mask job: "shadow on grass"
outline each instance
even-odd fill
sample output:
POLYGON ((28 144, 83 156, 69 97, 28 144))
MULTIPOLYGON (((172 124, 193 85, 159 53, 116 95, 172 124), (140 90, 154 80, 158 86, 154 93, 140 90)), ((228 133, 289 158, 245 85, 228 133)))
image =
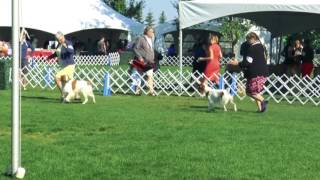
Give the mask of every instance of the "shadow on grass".
MULTIPOLYGON (((211 113, 209 112, 208 111, 208 106, 191 106, 189 107, 195 111, 196 110, 200 112, 206 112, 211 113)), ((237 109, 237 112, 246 113, 251 113, 256 114, 256 111, 249 110, 237 109)), ((222 111, 224 112, 222 107, 214 107, 214 109, 210 112, 217 112, 218 109, 218 111, 222 111)), ((228 108, 228 112, 234 112, 233 107, 231 108, 232 107, 228 108)))
POLYGON ((37 100, 45 102, 47 102, 61 104, 78 104, 83 102, 80 100, 74 100, 70 103, 61 103, 60 98, 55 98, 40 96, 21 96, 22 99, 26 99, 37 100))
MULTIPOLYGON (((10 175, 9 172, 4 172, 0 174, 0 179, 9 179, 7 180, 11 179, 15 179, 14 176, 10 175)), ((7 169, 6 171, 8 171, 7 169)))

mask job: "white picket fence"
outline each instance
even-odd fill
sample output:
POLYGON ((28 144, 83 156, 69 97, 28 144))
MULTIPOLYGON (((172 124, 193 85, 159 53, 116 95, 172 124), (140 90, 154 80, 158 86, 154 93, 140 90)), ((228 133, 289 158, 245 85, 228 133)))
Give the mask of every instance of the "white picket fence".
MULTIPOLYGON (((168 56, 164 55, 162 60, 160 61, 160 65, 169 66, 178 66, 180 65, 180 61, 179 57, 175 56, 168 56)), ((182 65, 185 66, 192 66, 195 59, 193 56, 183 56, 182 59, 182 65)), ((220 62, 220 65, 225 65, 229 60, 230 62, 230 58, 224 57, 223 57, 220 62)))
MULTIPOLYGON (((180 64, 180 60, 178 56, 168 56, 164 55, 162 60, 160 61, 160 65, 171 66, 179 66, 180 64)), ((182 65, 185 66, 192 66, 193 62, 195 58, 196 57, 190 56, 183 56, 182 59, 182 65)), ((316 54, 318 55, 315 55, 314 61, 313 61, 315 66, 320 66, 320 54, 316 54)), ((230 61, 230 58, 226 57, 222 57, 220 63, 221 67, 222 66, 226 64, 230 61)))
MULTIPOLYGON (((75 76, 76 79, 83 79, 92 81, 95 90, 101 91, 104 87, 104 78, 107 72, 109 73, 111 82, 110 86, 113 93, 123 93, 125 94, 132 93, 133 82, 135 78, 128 73, 126 68, 121 68, 117 66, 120 62, 120 57, 118 53, 112 53, 107 56, 75 56, 75 60, 77 65, 75 76)), ((305 104, 309 102, 317 106, 320 104, 320 76, 312 78, 301 78, 297 76, 289 77, 285 75, 278 76, 273 74, 268 77, 264 93, 269 99, 272 99, 276 102, 287 102, 291 104, 297 102, 303 104, 305 104)), ((179 71, 162 71, 160 70, 155 73, 155 86, 157 94, 184 96, 198 96, 200 95, 197 89, 197 81, 202 75, 197 73, 185 72, 181 75, 179 71)), ((43 58, 36 58, 28 66, 21 70, 22 77, 27 81, 26 87, 33 88, 53 89, 56 87, 54 83, 54 76, 60 68, 60 64, 54 61, 48 61, 43 58)), ((230 88, 232 84, 229 79, 233 78, 230 73, 223 74, 225 84, 225 88, 230 88)), ((144 75, 136 75, 142 82, 142 93, 147 94, 146 84, 144 75)), ((243 90, 246 81, 240 73, 237 77, 237 84, 241 86, 243 90)), ((192 62, 192 58, 185 58, 185 65, 192 62)), ((243 99, 247 96, 244 94, 237 94, 238 99, 243 99)), ((11 58, 1 58, 0 60, 6 60, 10 61, 11 58)), ((224 63, 230 60, 225 58, 223 61, 224 63)), ((179 62, 175 60, 171 62, 179 62)))
MULTIPOLYGON (((117 52, 113 52, 115 53, 110 53, 107 55, 88 55, 74 56, 75 63, 78 65, 101 65, 116 66, 120 64, 120 54, 117 52)), ((29 62, 30 66, 33 66, 40 62, 46 64, 51 64, 56 62, 57 60, 58 59, 47 60, 46 57, 32 57, 29 62)))
MULTIPOLYGON (((268 77, 264 92, 264 93, 268 99, 273 99, 276 103, 287 102, 291 104, 296 103, 306 104, 307 103, 311 103, 317 106, 320 104, 320 76, 313 78, 301 78, 297 76, 289 77, 287 75, 277 76, 273 74, 268 77)), ((104 78, 107 73, 110 75, 110 87, 112 93, 131 94, 133 93, 134 80, 138 78, 141 80, 142 93, 147 94, 148 92, 144 75, 135 74, 134 76, 128 73, 128 69, 125 68, 102 66, 79 66, 76 68, 75 79, 79 79, 90 80, 93 84, 95 90, 102 92, 105 80, 104 78)), ((164 71, 159 70, 154 76, 155 82, 155 87, 157 95, 163 94, 169 96, 173 95, 180 96, 201 96, 197 89, 197 85, 199 78, 204 76, 198 73, 185 72, 181 75, 179 71, 172 71, 168 70, 164 71)), ((30 88, 54 89, 56 86, 54 83, 54 76, 59 69, 60 66, 56 63, 47 63, 39 61, 33 66, 28 66, 21 70, 22 75, 27 81, 26 86, 30 88), (24 74, 23 72, 29 72, 24 74)), ((234 77, 229 73, 225 73, 221 75, 218 75, 224 77, 223 81, 226 89, 233 89, 235 81, 237 85, 237 89, 244 90, 246 81, 241 73, 234 77), (232 78, 237 79, 232 83, 232 78)), ((241 100, 247 97, 245 93, 237 94, 235 95, 241 100)))

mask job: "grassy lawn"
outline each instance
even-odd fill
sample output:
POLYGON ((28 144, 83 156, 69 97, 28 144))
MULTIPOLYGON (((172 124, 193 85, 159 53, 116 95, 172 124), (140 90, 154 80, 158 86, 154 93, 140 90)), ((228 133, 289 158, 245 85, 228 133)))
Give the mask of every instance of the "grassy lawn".
MULTIPOLYGON (((25 179, 36 180, 71 180, 82 179, 86 180, 105 179, 204 179, 224 180, 293 179, 299 180, 310 179, 320 179, 320 157, 320 114, 319 107, 270 103, 268 112, 261 114, 255 113, 255 104, 249 101, 237 101, 239 112, 230 112, 226 113, 219 109, 214 112, 206 112, 207 100, 193 97, 172 97, 126 96, 116 95, 109 97, 97 96, 97 104, 59 104, 57 91, 35 90, 23 91, 22 98, 22 164, 28 170, 25 179)), ((10 161, 10 107, 10 91, 0 91, 0 169, 4 172, 10 161)), ((12 179, 1 175, 0 179, 12 179)))

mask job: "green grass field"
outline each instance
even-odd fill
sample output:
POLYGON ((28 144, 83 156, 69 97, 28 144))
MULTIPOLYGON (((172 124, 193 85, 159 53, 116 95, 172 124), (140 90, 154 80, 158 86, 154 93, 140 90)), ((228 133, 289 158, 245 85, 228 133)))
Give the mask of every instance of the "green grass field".
MULTIPOLYGON (((34 90, 23 91, 22 98, 22 163, 27 171, 25 179, 32 180, 74 180, 81 179, 85 180, 108 179, 202 179, 225 180, 253 180, 268 179, 272 180, 287 179, 306 180, 319 179, 320 175, 320 114, 319 107, 271 103, 267 113, 261 114, 255 113, 255 104, 249 100, 237 101, 239 112, 223 112, 221 108, 211 113, 206 112, 207 100, 193 97, 175 97, 159 96, 161 97, 115 95, 110 97, 97 96, 97 104, 59 104, 58 91, 34 90)), ((10 128, 11 124, 10 115, 10 91, 0 91, 0 168, 4 173, 10 162, 10 128)), ((12 179, 0 174, 0 179, 12 179)))

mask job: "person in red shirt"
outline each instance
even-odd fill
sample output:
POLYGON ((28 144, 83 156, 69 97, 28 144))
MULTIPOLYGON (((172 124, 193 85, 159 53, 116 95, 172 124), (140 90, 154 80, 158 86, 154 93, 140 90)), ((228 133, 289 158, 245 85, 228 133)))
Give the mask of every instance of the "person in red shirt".
POLYGON ((220 63, 220 61, 222 57, 221 49, 218 43, 219 43, 219 39, 217 35, 215 35, 211 34, 209 37, 208 56, 209 57, 200 57, 199 56, 198 61, 207 61, 207 64, 204 71, 204 75, 211 81, 215 82, 218 86, 219 82, 220 63))

